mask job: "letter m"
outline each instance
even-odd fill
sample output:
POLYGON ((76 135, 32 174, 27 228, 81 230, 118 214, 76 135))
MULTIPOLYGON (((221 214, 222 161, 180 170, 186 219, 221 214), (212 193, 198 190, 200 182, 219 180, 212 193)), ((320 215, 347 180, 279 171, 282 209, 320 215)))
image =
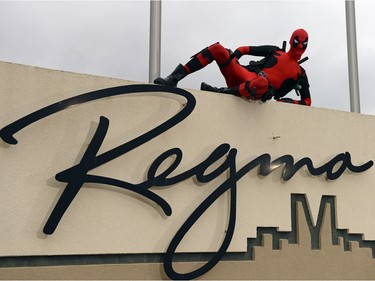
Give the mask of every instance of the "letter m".
POLYGON ((321 249, 321 238, 322 230, 324 226, 331 232, 332 241, 332 245, 338 245, 338 236, 340 236, 336 226, 336 211, 335 196, 322 196, 318 213, 317 218, 315 224, 311 213, 311 209, 310 209, 308 200, 305 194, 291 194, 291 211, 292 227, 291 236, 289 242, 292 243, 297 243, 297 235, 299 231, 301 231, 302 226, 305 221, 310 232, 311 242, 311 249, 321 249), (303 217, 306 219, 304 221, 303 217))

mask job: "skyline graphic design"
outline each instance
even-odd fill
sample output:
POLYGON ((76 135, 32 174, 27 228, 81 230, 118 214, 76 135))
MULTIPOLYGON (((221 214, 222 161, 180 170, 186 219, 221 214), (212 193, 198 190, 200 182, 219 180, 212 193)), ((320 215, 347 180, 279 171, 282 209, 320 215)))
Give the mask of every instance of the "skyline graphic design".
MULTIPOLYGON (((331 195, 323 195, 321 200, 316 223, 314 224, 310 210, 308 200, 305 194, 291 194, 291 231, 279 231, 277 227, 258 227, 256 237, 252 238, 247 238, 247 251, 242 253, 236 252, 228 252, 224 254, 222 261, 257 261, 257 256, 253 253, 260 251, 266 244, 270 243, 270 247, 273 252, 282 252, 286 246, 300 246, 310 240, 309 246, 304 247, 313 251, 324 250, 322 240, 331 245, 342 249, 342 252, 351 252, 353 249, 353 243, 357 243, 359 249, 368 249, 371 253, 371 257, 375 263, 375 241, 363 239, 364 234, 354 233, 350 233, 349 229, 341 229, 337 228, 336 202, 336 197, 331 195), (308 231, 310 237, 301 237, 301 228, 304 223, 308 231), (323 232, 331 237, 323 237, 323 232), (322 230, 326 227, 325 231, 322 230)), ((92 264, 131 263, 163 263, 163 254, 107 254, 105 255, 73 255, 67 256, 63 255, 47 256, 5 257, 0 257, 0 267, 44 266, 53 265, 77 265, 92 264)), ((214 253, 176 253, 174 257, 174 262, 203 262, 208 260, 214 253)))

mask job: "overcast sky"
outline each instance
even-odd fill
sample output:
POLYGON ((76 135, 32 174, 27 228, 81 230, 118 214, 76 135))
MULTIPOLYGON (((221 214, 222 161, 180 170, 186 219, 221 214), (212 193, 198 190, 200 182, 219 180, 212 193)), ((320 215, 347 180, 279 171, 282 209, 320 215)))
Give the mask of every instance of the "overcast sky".
MULTIPOLYGON (((345 111, 350 111, 345 14, 345 0, 332 0, 330 1, 162 1, 162 42, 161 75, 166 76, 180 63, 186 63, 190 57, 205 47, 219 41, 226 47, 233 50, 242 45, 258 45, 269 44, 281 46, 284 40, 288 41, 292 32, 298 28, 305 28, 310 36, 309 45, 305 54, 310 59, 302 65, 307 70, 312 98, 312 106, 345 111)), ((149 38, 149 23, 150 5, 149 1, 74 1, 70 2, 46 1, 42 2, 26 1, 0 1, 0 61, 4 61, 68 71, 112 77, 141 82, 148 82, 149 38)), ((375 94, 373 90, 375 75, 373 68, 375 64, 375 1, 355 0, 356 15, 361 113, 375 115, 375 94)), ((202 81, 218 86, 225 86, 224 80, 214 62, 204 69, 189 76, 180 82, 179 86, 198 90, 202 81)), ((242 64, 247 64, 249 60, 258 58, 246 56, 241 59, 242 64)), ((292 92, 289 97, 295 98, 292 92)))

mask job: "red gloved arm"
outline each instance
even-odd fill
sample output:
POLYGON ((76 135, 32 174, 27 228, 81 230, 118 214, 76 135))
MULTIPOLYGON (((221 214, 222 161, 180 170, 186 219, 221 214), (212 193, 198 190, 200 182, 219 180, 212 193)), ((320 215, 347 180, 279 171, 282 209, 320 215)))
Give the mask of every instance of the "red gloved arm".
POLYGON ((244 55, 263 56, 265 56, 264 57, 268 55, 272 52, 274 52, 281 49, 276 46, 266 45, 263 46, 242 46, 236 49, 233 54, 237 59, 241 58, 244 55))
POLYGON ((247 55, 249 54, 250 46, 243 46, 238 48, 233 52, 232 56, 237 57, 235 58, 240 59, 243 55, 247 55))

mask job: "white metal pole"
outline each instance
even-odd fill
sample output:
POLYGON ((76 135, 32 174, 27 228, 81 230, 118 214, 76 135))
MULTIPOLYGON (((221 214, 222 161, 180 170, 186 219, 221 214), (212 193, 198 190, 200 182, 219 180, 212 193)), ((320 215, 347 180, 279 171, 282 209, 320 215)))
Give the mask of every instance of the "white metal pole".
POLYGON ((152 83, 155 78, 160 77, 160 68, 161 46, 161 0, 150 0, 150 27, 149 62, 149 82, 152 83))
POLYGON ((350 100, 350 108, 352 112, 360 113, 360 105, 359 88, 358 67, 357 52, 356 33, 355 10, 355 5, 354 0, 345 0, 346 16, 347 43, 348 58, 349 76, 350 100))

